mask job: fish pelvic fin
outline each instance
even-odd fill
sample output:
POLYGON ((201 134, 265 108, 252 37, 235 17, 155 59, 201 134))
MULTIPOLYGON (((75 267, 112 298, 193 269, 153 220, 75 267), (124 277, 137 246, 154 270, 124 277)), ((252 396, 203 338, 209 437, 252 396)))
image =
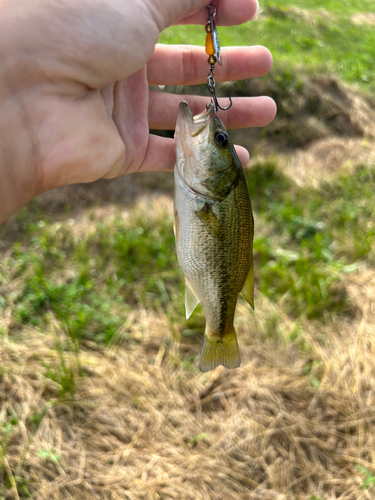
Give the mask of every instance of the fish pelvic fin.
POLYGON ((242 289, 240 293, 254 310, 254 271, 253 260, 252 260, 248 274, 246 280, 242 289))
POLYGON ((212 370, 219 365, 222 365, 227 368, 230 369, 236 368, 240 366, 240 355, 235 331, 233 327, 231 332, 222 337, 209 335, 206 329, 206 331, 203 339, 200 356, 199 369, 203 372, 207 372, 212 370))

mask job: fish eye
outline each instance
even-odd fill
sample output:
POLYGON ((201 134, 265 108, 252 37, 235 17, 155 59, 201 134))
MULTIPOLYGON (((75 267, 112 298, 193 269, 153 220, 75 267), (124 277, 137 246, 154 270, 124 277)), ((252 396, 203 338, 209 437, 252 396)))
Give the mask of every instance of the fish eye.
POLYGON ((219 130, 217 130, 214 135, 214 139, 217 145, 222 146, 222 147, 227 145, 228 141, 228 135, 225 131, 219 130))

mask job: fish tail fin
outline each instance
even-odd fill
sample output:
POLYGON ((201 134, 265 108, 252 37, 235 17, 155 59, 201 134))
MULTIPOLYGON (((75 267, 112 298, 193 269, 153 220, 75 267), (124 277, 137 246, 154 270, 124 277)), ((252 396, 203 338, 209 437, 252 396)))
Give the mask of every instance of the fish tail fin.
POLYGON ((207 372, 212 370, 219 365, 222 365, 227 368, 232 369, 240 366, 240 355, 234 326, 231 331, 222 337, 210 335, 206 328, 201 349, 199 367, 202 372, 207 372))

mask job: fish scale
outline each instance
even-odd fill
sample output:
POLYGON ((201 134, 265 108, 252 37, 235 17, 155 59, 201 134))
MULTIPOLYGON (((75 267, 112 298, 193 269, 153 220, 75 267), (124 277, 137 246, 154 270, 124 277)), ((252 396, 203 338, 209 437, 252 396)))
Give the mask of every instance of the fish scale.
POLYGON ((242 293, 253 307, 253 219, 250 201, 243 170, 224 126, 211 107, 205 112, 193 117, 186 103, 180 103, 176 132, 175 195, 174 199, 176 244, 178 260, 186 279, 185 303, 188 318, 199 301, 203 306, 206 317, 206 329, 201 351, 200 370, 209 371, 220 363, 231 369, 240 365, 240 357, 233 323, 238 294, 242 293), (220 137, 219 145, 214 141, 218 133, 220 137))

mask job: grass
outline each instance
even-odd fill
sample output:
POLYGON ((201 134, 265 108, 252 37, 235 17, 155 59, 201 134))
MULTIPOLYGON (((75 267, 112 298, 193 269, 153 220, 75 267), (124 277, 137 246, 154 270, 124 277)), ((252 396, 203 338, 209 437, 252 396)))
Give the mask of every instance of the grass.
MULTIPOLYGON (((133 459, 123 464, 126 478, 142 472, 154 455, 160 470, 174 469, 171 480, 176 492, 187 460, 195 478, 200 478, 201 456, 210 457, 207 475, 216 478, 218 449, 226 464, 223 471, 225 498, 230 498, 230 491, 250 491, 264 483, 270 491, 306 492, 305 498, 331 499, 311 486, 325 480, 312 468, 311 485, 303 481, 314 455, 326 472, 355 478, 356 463, 365 469, 356 470, 362 481, 350 488, 358 493, 373 488, 371 419, 358 416, 358 397, 362 408, 371 403, 371 381, 367 376, 367 356, 372 360, 370 332, 362 353, 353 356, 349 339, 358 314, 364 314, 347 290, 347 276, 357 275, 360 268, 373 266, 374 231, 370 223, 374 204, 374 167, 362 165, 313 186, 299 186, 282 172, 276 157, 255 161, 246 174, 256 217, 255 257, 256 261, 256 312, 240 300, 236 326, 245 363, 236 373, 218 372, 202 375, 195 366, 205 322, 201 308, 186 322, 184 316, 183 277, 176 260, 172 228, 170 199, 161 209, 154 201, 140 201, 130 211, 112 207, 103 217, 86 210, 84 217, 39 220, 40 210, 17 214, 10 225, 17 228, 19 237, 4 230, 11 244, 0 270, 1 309, 9 319, 1 337, 2 361, 0 384, 7 388, 6 378, 16 381, 22 394, 34 394, 20 410, 9 391, 5 393, 13 405, 1 413, 0 497, 32 498, 39 487, 29 470, 55 478, 65 472, 67 479, 85 463, 76 461, 77 450, 54 439, 55 434, 69 444, 72 433, 84 434, 89 429, 97 437, 79 441, 84 449, 92 441, 100 452, 100 469, 119 477, 114 461, 108 461, 107 454, 130 452, 133 459), (363 369, 361 385, 368 391, 361 396, 346 391, 348 359, 357 358, 363 369), (272 468, 282 467, 288 486, 298 477, 298 487, 284 486, 251 455, 252 442, 272 468), (325 444, 338 436, 348 442, 349 463, 325 444), (361 417, 367 444, 358 455, 357 436, 350 425, 361 417), (300 469, 285 469, 285 457, 299 456, 300 469), (229 407, 241 422, 228 427, 229 407), (271 424, 277 437, 271 446, 266 437, 271 424), (135 436, 143 436, 136 441, 140 454, 128 447, 135 436), (315 399, 322 412, 310 413, 310 405, 315 399), (196 403, 202 410, 203 421, 195 420, 196 403), (327 426, 326 415, 333 411, 335 424, 327 426), (169 460, 162 455, 174 450, 169 460), (13 454, 17 442, 20 456, 13 454), (275 417, 282 407, 283 417, 275 417), (269 445, 273 451, 268 459, 269 445)), ((66 486, 70 494, 82 495, 85 488, 78 478, 66 486)), ((88 477, 89 484, 104 497, 114 485, 97 484, 88 477)), ((117 492, 140 489, 138 482, 119 483, 117 492)), ((220 499, 216 480, 210 479, 210 489, 220 499)), ((161 492, 165 484, 151 477, 148 490, 158 483, 161 492)), ((94 457, 88 464, 98 463, 94 457)))
POLYGON ((343 15, 353 14, 359 12, 373 12, 373 7, 372 0, 345 0, 339 3, 334 0, 283 0, 279 2, 261 2, 262 6, 276 5, 284 7, 288 6, 293 7, 294 6, 310 10, 321 9, 343 15))
MULTIPOLYGON (((276 71, 287 64, 293 70, 311 71, 315 74, 329 72, 337 75, 345 81, 356 84, 366 91, 373 91, 375 72, 373 61, 375 57, 375 33, 374 26, 370 24, 356 24, 351 17, 354 13, 373 12, 372 2, 328 2, 324 1, 294 2, 284 1, 260 2, 264 13, 255 21, 234 27, 218 27, 221 46, 246 45, 264 45, 270 49, 274 58, 274 67, 276 71), (329 18, 318 11, 321 7, 332 13, 329 18), (303 11, 296 9, 297 5, 303 11)), ((169 28, 163 33, 159 41, 163 43, 178 43, 204 45, 205 34, 202 27, 194 26, 178 26, 169 28)))
POLYGON ((266 223, 272 236, 255 239, 254 247, 259 271, 259 289, 273 300, 282 300, 287 313, 298 316, 305 315, 309 318, 326 318, 328 313, 350 312, 350 305, 343 283, 342 273, 348 273, 357 271, 359 260, 371 266, 374 262, 373 250, 375 242, 375 230, 369 223, 373 214, 375 181, 374 170, 362 165, 358 166, 354 175, 340 175, 332 182, 323 181, 318 189, 297 187, 293 180, 284 176, 277 167, 274 161, 269 160, 265 163, 256 164, 248 173, 248 181, 251 197, 254 201, 254 206, 262 219, 258 224, 266 223))
POLYGON ((367 488, 371 485, 375 485, 375 476, 369 471, 367 469, 363 467, 358 465, 357 467, 358 469, 366 478, 361 487, 362 490, 367 488))
MULTIPOLYGON (((138 214, 130 225, 119 212, 110 222, 92 222, 90 231, 74 237, 74 220, 49 224, 42 221, 25 223, 25 240, 14 244, 9 257, 3 261, 0 286, 3 290, 0 306, 4 309, 10 307, 13 322, 11 328, 16 336, 22 325, 29 325, 44 329, 55 319, 70 339, 71 344, 61 343, 57 337, 56 349, 61 353, 79 348, 84 339, 108 345, 124 323, 133 309, 141 307, 157 312, 163 309, 172 324, 184 322, 183 277, 177 263, 170 217, 162 217, 156 226, 153 220, 138 214), (18 284, 11 293, 7 293, 10 282, 18 284)), ((278 168, 276 160, 271 159, 264 162, 256 163, 247 174, 250 193, 259 220, 256 225, 267 228, 267 234, 256 236, 254 244, 256 265, 257 288, 273 302, 282 301, 285 312, 296 318, 301 317, 313 318, 324 321, 331 315, 354 313, 345 289, 345 274, 357 271, 359 263, 375 264, 372 249, 375 243, 375 228, 369 225, 374 206, 375 174, 373 169, 362 165, 358 166, 354 174, 341 174, 331 182, 323 181, 317 189, 299 187, 278 168)), ((186 335, 202 333, 204 322, 201 311, 187 323, 186 335)), ((71 374, 60 359, 62 368, 57 378, 67 386, 72 385, 71 374)))
MULTIPOLYGON (((72 237, 70 222, 48 225, 41 221, 29 225, 26 231, 28 235, 21 250, 20 243, 14 244, 12 255, 4 262, 5 266, 13 269, 11 276, 5 275, 3 279, 9 280, 22 279, 22 288, 11 296, 14 306, 14 317, 17 322, 43 327, 49 323, 49 311, 55 315, 74 343, 84 338, 107 344, 135 305, 146 302, 148 307, 153 307, 156 298, 161 305, 170 300, 168 289, 173 290, 178 279, 176 260, 173 255, 171 267, 170 256, 173 252, 174 239, 167 221, 162 221, 156 229, 149 219, 147 223, 141 217, 136 222, 136 227, 125 229, 122 217, 118 216, 110 225, 97 223, 90 234, 76 240, 72 237)), ((3 297, 3 308, 8 302, 3 297)))
MULTIPOLYGON (((81 350, 86 347, 102 353, 105 346, 122 345, 127 352, 144 352, 146 365, 151 367, 166 355, 168 368, 177 376, 173 383, 177 392, 184 392, 192 377, 202 377, 195 366, 205 320, 201 308, 186 322, 184 318, 183 291, 184 281, 175 256, 171 219, 163 210, 147 216, 153 209, 152 202, 143 202, 130 213, 115 209, 109 217, 98 219, 93 216, 82 228, 79 220, 65 218, 58 222, 38 220, 20 214, 23 240, 15 243, 1 267, 2 308, 10 313, 9 331, 13 342, 20 344, 26 327, 38 333, 55 331, 49 341, 54 353, 54 357, 37 356, 40 374, 53 386, 52 396, 33 409, 26 422, 31 434, 30 445, 36 438, 38 428, 53 410, 63 404, 75 404, 77 392, 87 376, 81 350), (145 328, 139 319, 137 333, 125 326, 134 312, 166 318, 156 348, 152 342, 148 348, 144 347, 145 328), (173 350, 177 341, 180 353, 173 350)), ((323 180, 315 187, 301 187, 283 173, 275 157, 255 162, 247 172, 248 185, 256 216, 255 260, 257 297, 256 306, 266 298, 278 312, 272 313, 268 310, 258 334, 265 346, 276 351, 292 349, 296 358, 302 360, 298 370, 306 385, 303 391, 325 391, 327 364, 317 353, 333 341, 325 333, 328 324, 353 322, 360 311, 347 291, 346 277, 364 266, 373 267, 374 230, 370 223, 374 205, 375 172, 373 167, 359 165, 351 172, 343 172, 330 180, 323 180), (306 332, 306 323, 313 320, 319 333, 314 341, 306 332), (281 311, 294 321, 288 327, 282 319, 281 311)), ((22 499, 32 495, 33 484, 16 470, 11 477, 3 467, 0 466, 5 492, 16 490, 22 499)), ((193 450, 213 448, 215 441, 213 428, 201 427, 182 439, 193 450)), ((34 458, 41 466, 62 467, 61 454, 54 443, 35 447, 34 458)), ((17 414, 2 420, 3 458, 19 431, 19 418, 17 414)), ((129 388, 132 403, 139 412, 145 411, 145 401, 129 388)), ((359 471, 366 476, 361 489, 372 488, 373 476, 366 461, 367 466, 359 471)), ((260 311, 253 314, 240 304, 252 317, 246 321, 253 323, 260 311)), ((22 455, 29 455, 28 444, 22 455)), ((241 339, 242 351, 247 344, 241 339)), ((312 494, 311 498, 326 498, 312 494)))

